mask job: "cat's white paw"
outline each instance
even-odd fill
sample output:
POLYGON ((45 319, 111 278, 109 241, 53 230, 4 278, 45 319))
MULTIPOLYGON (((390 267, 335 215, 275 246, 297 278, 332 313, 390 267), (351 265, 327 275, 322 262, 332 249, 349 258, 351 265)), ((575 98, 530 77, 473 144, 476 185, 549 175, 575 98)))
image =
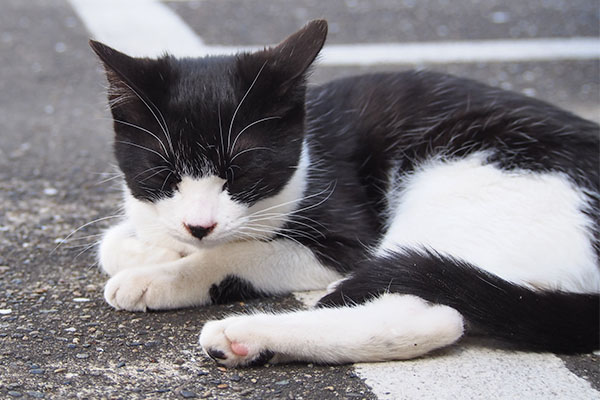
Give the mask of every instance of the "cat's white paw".
POLYGON ((156 246, 145 242, 135 237, 126 223, 114 227, 107 231, 102 239, 99 250, 99 264, 103 271, 112 276, 126 269, 135 268, 174 261, 182 257, 180 253, 169 248, 156 246))
POLYGON ((228 367, 237 367, 262 365, 271 360, 275 354, 269 349, 267 337, 261 334, 254 328, 260 328, 260 320, 252 316, 234 316, 222 320, 214 321, 210 321, 205 324, 200 335, 199 341, 202 348, 207 355, 218 363, 228 367))
POLYGON ((174 301, 173 294, 174 288, 167 275, 145 270, 135 269, 129 269, 120 272, 107 281, 104 292, 105 300, 117 310, 140 311, 176 308, 178 304, 174 301))

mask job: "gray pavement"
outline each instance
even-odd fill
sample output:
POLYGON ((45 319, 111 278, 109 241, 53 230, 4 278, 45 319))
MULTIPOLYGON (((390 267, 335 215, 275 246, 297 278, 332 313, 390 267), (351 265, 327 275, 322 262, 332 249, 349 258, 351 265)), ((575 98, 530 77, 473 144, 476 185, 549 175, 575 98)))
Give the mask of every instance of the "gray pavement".
MULTIPOLYGON (((225 370, 204 359, 196 344, 203 321, 250 308, 285 309, 302 306, 294 297, 185 310, 137 314, 113 311, 102 299, 103 276, 95 267, 93 243, 111 219, 101 219, 118 214, 119 194, 116 181, 100 182, 112 176, 111 127, 104 94, 104 76, 87 45, 88 33, 66 0, 1 0, 0 5, 0 225, 0 397, 47 398, 189 398, 374 399, 378 397, 358 373, 362 367, 344 366, 286 365, 255 369, 225 370), (79 227, 98 218, 102 220, 83 228, 57 249, 57 243, 79 227)), ((208 44, 251 45, 276 42, 312 17, 327 17, 331 22, 330 43, 348 43, 455 40, 543 37, 598 36, 598 5, 595 0, 560 1, 544 0, 498 1, 319 1, 312 0, 255 2, 209 0, 167 2, 208 44)), ((436 65, 435 69, 470 77, 539 97, 599 121, 600 68, 598 60, 436 65)), ((594 355, 561 356, 559 362, 600 391, 599 357, 594 355)), ((316 68, 312 83, 360 72, 366 68, 327 68, 316 68)), ((407 69, 407 66, 378 66, 367 70, 407 69)))

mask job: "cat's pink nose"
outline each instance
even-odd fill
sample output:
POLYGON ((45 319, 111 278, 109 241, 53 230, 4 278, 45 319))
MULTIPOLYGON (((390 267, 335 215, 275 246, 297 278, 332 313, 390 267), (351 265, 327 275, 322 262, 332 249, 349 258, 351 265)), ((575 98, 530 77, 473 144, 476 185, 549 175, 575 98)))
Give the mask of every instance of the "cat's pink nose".
POLYGON ((189 233, 193 236, 199 239, 201 239, 206 236, 211 232, 213 231, 217 224, 215 223, 209 226, 191 225, 184 223, 184 226, 189 233))

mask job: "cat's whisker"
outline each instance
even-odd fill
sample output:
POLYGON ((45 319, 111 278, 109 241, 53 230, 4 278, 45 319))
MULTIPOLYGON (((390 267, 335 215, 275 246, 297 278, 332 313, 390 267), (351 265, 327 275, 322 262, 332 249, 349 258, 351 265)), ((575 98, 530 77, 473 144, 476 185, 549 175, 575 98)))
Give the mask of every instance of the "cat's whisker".
POLYGON ((235 138, 229 150, 229 155, 232 156, 233 151, 238 140, 243 133, 248 129, 257 124, 271 120, 277 119, 281 119, 283 117, 276 116, 273 116, 264 118, 261 119, 253 122, 249 124, 240 131, 235 138))
POLYGON ((171 169, 163 165, 159 165, 157 166, 151 167, 141 172, 134 176, 134 178, 136 181, 138 177, 148 172, 153 171, 159 169, 164 170, 162 169, 166 169, 170 170, 171 169))
POLYGON ((239 156, 245 153, 256 150, 268 150, 274 152, 276 151, 272 149, 265 147, 254 147, 252 148, 246 149, 239 152, 234 155, 230 160, 230 162, 232 162, 239 156))
POLYGON ((78 258, 90 250, 94 248, 98 245, 98 242, 94 242, 94 243, 88 245, 76 255, 74 256, 73 261, 77 260, 78 258))
POLYGON ((161 191, 163 191, 166 184, 170 176, 174 174, 173 173, 172 170, 165 178, 162 185, 161 186, 161 191))
MULTIPOLYGON (((273 231, 267 230, 245 226, 246 227, 242 227, 239 229, 247 229, 260 233, 267 234, 267 236, 272 235, 273 231)), ((306 246, 293 237, 289 236, 284 233, 278 232, 277 235, 290 240, 303 247, 307 247, 306 246)))
POLYGON ((114 142, 119 143, 130 145, 150 152, 157 155, 158 156, 164 161, 169 164, 172 165, 172 163, 166 159, 163 155, 156 151, 135 143, 126 141, 121 141, 119 140, 114 142))
POLYGON ((166 148, 162 140, 155 134, 149 130, 142 127, 138 125, 124 121, 116 119, 114 119, 115 122, 138 129, 150 135, 158 141, 165 154, 167 157, 169 153, 166 148))
MULTIPOLYGON (((276 236, 281 234, 284 232, 287 234, 299 236, 308 239, 312 240, 316 242, 316 238, 306 232, 294 229, 288 228, 278 228, 267 225, 252 223, 254 224, 250 224, 243 226, 248 228, 263 229, 265 233, 270 233, 276 236)), ((292 237, 288 235, 287 237, 292 237)))
POLYGON ((96 223, 111 219, 118 218, 122 218, 126 215, 122 214, 117 214, 119 215, 114 215, 103 217, 97 219, 84 224, 79 227, 68 234, 65 238, 61 239, 57 245, 49 254, 51 255, 64 243, 68 242, 69 239, 75 234, 81 230, 87 227, 96 223))
MULTIPOLYGON (((319 235, 324 238, 327 236, 313 226, 309 224, 305 223, 295 220, 292 221, 292 223, 304 226, 314 231, 319 235)), ((273 215, 268 217, 259 218, 255 219, 252 219, 248 221, 250 224, 254 224, 256 222, 273 220, 274 219, 273 215)), ((287 216, 286 214, 281 214, 277 216, 274 217, 280 217, 285 221, 287 216)))
MULTIPOLYGON (((292 217, 295 218, 291 221, 296 223, 298 218, 305 220, 311 223, 311 224, 318 225, 324 229, 326 229, 326 227, 316 220, 312 218, 300 214, 296 214, 292 217)), ((267 213, 262 216, 269 218, 285 217, 289 217, 291 215, 288 213, 267 213)))
POLYGON ((74 237, 67 240, 62 240, 61 244, 64 243, 68 243, 76 241, 85 240, 92 238, 95 238, 103 236, 103 233, 97 233, 99 234, 94 234, 83 236, 74 237))
POLYGON ((169 168, 165 167, 161 169, 160 169, 149 176, 138 182, 143 182, 148 180, 157 175, 165 171, 170 171, 170 174, 172 174, 172 172, 169 168))
POLYGON ((124 176, 123 174, 114 174, 113 176, 109 177, 97 182, 95 185, 99 186, 114 180, 121 178, 125 177, 124 176))
POLYGON ((233 114, 231 120, 228 133, 228 138, 227 143, 228 153, 231 153, 230 145, 231 143, 231 135, 236 116, 239 110, 252 89, 257 81, 268 61, 265 61, 257 73, 254 79, 235 109, 233 114))
POLYGON ((166 138, 173 155, 175 154, 170 134, 166 121, 164 117, 156 105, 152 101, 148 99, 148 102, 134 89, 129 85, 125 82, 121 82, 131 90, 147 108, 150 111, 165 135, 166 138), (156 112, 161 116, 162 124, 156 114, 156 112), (152 106, 152 107, 147 103, 149 102, 152 106))
POLYGON ((246 217, 259 216, 264 212, 281 207, 286 205, 298 203, 324 194, 325 193, 330 190, 330 192, 327 197, 316 203, 301 209, 289 211, 288 214, 293 214, 311 209, 317 207, 321 205, 330 198, 333 193, 336 183, 332 181, 327 188, 317 193, 311 195, 305 196, 301 198, 278 204, 255 212, 246 217))

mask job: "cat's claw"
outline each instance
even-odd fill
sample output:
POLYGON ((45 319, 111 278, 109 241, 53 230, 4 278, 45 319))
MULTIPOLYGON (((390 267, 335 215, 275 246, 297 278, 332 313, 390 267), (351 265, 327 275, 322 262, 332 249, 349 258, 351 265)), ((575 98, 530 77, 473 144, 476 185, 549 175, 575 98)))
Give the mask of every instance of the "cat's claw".
POLYGON ((246 317, 240 316, 238 317, 231 317, 218 321, 210 321, 205 324, 202 330, 199 341, 202 348, 207 355, 219 364, 229 367, 257 366, 262 365, 268 362, 276 355, 264 345, 260 343, 259 337, 252 337, 252 334, 247 335, 251 330, 247 323, 246 317))

